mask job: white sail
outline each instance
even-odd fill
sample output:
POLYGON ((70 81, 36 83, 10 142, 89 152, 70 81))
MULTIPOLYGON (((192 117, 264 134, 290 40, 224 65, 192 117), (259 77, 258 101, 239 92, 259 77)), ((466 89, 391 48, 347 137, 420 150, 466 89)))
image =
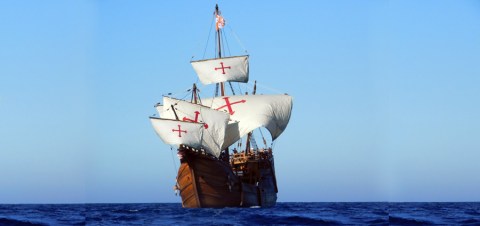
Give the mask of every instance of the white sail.
POLYGON ((200 80, 204 85, 229 81, 242 82, 248 82, 249 71, 248 56, 236 56, 234 57, 228 57, 224 58, 212 59, 197 61, 192 61, 191 63, 198 76, 200 80))
POLYGON ((154 106, 157 111, 157 112, 159 116, 160 117, 163 113, 163 105, 159 104, 157 104, 154 106))
POLYGON ((198 104, 194 104, 189 102, 168 97, 164 97, 163 102, 163 108, 161 118, 170 119, 177 119, 183 121, 200 123, 204 123, 204 134, 202 144, 208 152, 215 156, 219 156, 223 146, 224 142, 227 124, 229 120, 229 114, 220 111, 214 110, 208 107, 198 104), (171 110, 173 105, 175 111, 171 110))
POLYGON ((228 147, 233 144, 237 141, 242 137, 240 134, 238 124, 238 122, 234 121, 230 121, 228 125, 227 126, 225 136, 224 143, 222 147, 222 150, 226 149, 228 147))
POLYGON ((285 130, 290 118, 292 106, 292 97, 287 95, 241 95, 237 96, 228 96, 218 97, 202 100, 204 105, 209 106, 213 109, 223 111, 230 114, 230 119, 238 122, 238 136, 241 137, 253 130, 260 127, 266 127, 272 135, 272 140, 274 140, 285 130))
POLYGON ((150 120, 157 134, 161 139, 164 143, 169 144, 175 145, 184 144, 196 148, 201 148, 202 144, 203 128, 204 125, 199 123, 185 122, 151 117, 150 120))

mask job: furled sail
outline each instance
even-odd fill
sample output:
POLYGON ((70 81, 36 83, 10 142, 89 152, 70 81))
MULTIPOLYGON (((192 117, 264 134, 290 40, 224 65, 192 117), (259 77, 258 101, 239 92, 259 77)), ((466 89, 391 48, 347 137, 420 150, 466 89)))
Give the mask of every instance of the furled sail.
MULTIPOLYGON (((292 107, 292 97, 287 95, 240 95, 236 96, 224 96, 201 100, 205 106, 209 106, 213 109, 226 112, 230 115, 230 119, 238 122, 238 136, 241 137, 253 130, 260 127, 266 127, 271 134, 273 141, 285 130, 290 118, 292 107)), ((226 142, 224 146, 229 144, 226 142)))
POLYGON ((184 144, 196 148, 201 148, 203 132, 204 131, 203 126, 205 125, 198 123, 186 122, 173 120, 150 117, 150 120, 157 134, 161 139, 164 143, 169 144, 175 145, 184 144))
POLYGON ((229 120, 229 114, 221 111, 214 110, 208 107, 198 104, 193 103, 168 97, 164 97, 163 102, 163 109, 161 114, 161 118, 170 119, 176 119, 178 116, 178 120, 182 121, 200 123, 204 123, 204 131, 202 144, 207 151, 213 155, 218 157, 222 149, 224 142, 227 124, 229 120), (172 106, 174 107, 175 111, 171 110, 172 106))
POLYGON ((246 83, 248 80, 249 72, 248 55, 243 56, 238 56, 222 58, 202 60, 198 61, 192 61, 191 63, 198 76, 200 80, 204 85, 229 81, 242 82, 246 83))

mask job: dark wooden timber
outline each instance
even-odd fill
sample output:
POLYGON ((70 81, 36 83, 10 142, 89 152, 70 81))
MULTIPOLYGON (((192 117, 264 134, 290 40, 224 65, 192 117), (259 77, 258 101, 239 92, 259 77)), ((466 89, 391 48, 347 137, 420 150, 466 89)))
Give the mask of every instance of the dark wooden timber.
POLYGON ((196 100, 198 99, 197 94, 197 88, 195 83, 193 84, 192 93, 192 101, 190 102, 197 104, 198 101, 196 100))
MULTIPOLYGON (((246 148, 245 150, 250 151, 250 143, 252 135, 252 132, 250 132, 247 134, 246 145, 245 144, 246 148)), ((256 81, 255 79, 254 86, 252 94, 255 95, 256 93, 256 81)))
POLYGON ((276 204, 277 194, 276 183, 274 174, 273 157, 271 153, 271 149, 260 151, 256 154, 243 152, 232 154, 229 162, 209 155, 200 150, 196 150, 192 148, 182 145, 179 149, 179 153, 183 156, 181 160, 181 165, 179 169, 177 179, 183 207, 188 208, 197 208, 206 207, 210 208, 233 207, 248 207, 252 206, 271 207, 276 204))
POLYGON ((173 112, 177 121, 179 120, 179 118, 175 110, 174 105, 170 105, 173 112))

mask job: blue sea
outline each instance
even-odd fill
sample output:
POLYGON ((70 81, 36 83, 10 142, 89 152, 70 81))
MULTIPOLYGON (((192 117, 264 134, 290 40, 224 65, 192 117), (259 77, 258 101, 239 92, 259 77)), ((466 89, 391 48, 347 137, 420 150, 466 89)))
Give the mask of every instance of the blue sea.
POLYGON ((289 203, 279 203, 273 208, 236 208, 202 209, 184 209, 177 203, 139 204, 58 204, 0 205, 0 225, 480 225, 480 203, 344 203, 325 202, 319 203, 307 203, 291 202, 289 203))

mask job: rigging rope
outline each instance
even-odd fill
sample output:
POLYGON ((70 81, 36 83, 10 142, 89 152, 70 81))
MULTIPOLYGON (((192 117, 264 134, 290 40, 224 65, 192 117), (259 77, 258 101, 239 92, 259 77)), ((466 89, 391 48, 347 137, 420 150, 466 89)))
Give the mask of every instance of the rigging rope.
POLYGON ((174 173, 176 173, 177 169, 176 162, 174 158, 173 152, 173 148, 174 147, 170 146, 172 156, 172 160, 174 164, 173 167, 174 165, 174 173))
POLYGON ((262 85, 262 84, 257 82, 257 86, 259 86, 263 88, 274 92, 278 94, 284 94, 284 92, 278 90, 267 86, 266 85, 262 85))
POLYGON ((248 93, 249 91, 247 90, 251 89, 253 92, 254 85, 250 82, 246 83, 244 83, 245 88, 245 92, 248 93))
POLYGON ((215 35, 215 42, 214 47, 215 45, 214 51, 214 55, 216 59, 218 51, 217 49, 218 37, 218 35, 215 35))
POLYGON ((259 130, 262 137, 263 142, 265 146, 265 150, 267 147, 267 145, 266 140, 260 127, 259 130))
POLYGON ((237 41, 245 52, 246 53, 248 54, 248 52, 240 40, 237 35, 233 30, 231 27, 231 25, 227 26, 230 30, 234 36, 237 41))
MULTIPOLYGON (((232 56, 230 50, 227 38, 225 32, 220 33, 222 34, 222 43, 225 43, 228 51, 229 56, 232 56)), ((225 50, 225 47, 224 48, 225 50)))
MULTIPOLYGON (((201 104, 202 104, 201 98, 199 92, 197 92, 198 103, 201 104)), ((199 90, 198 89, 198 91, 199 91, 199 90)))
POLYGON ((214 19, 215 19, 215 15, 213 15, 212 18, 211 25, 210 27, 208 36, 206 45, 204 51, 202 58, 203 60, 205 57, 205 56, 207 49, 209 41, 209 40, 211 33, 213 25, 214 19))
POLYGON ((186 97, 190 94, 187 94, 189 93, 185 94, 183 98, 179 98, 181 99, 184 100, 182 99, 186 99, 186 97))
POLYGON ((170 92, 166 94, 162 94, 162 96, 174 96, 176 95, 190 92, 190 88, 186 89, 180 91, 170 92))
POLYGON ((240 95, 243 95, 242 89, 241 88, 240 83, 237 83, 238 88, 240 91, 240 95))
POLYGON ((235 95, 235 92, 232 85, 230 81, 228 82, 230 87, 232 91, 232 94, 235 95))

